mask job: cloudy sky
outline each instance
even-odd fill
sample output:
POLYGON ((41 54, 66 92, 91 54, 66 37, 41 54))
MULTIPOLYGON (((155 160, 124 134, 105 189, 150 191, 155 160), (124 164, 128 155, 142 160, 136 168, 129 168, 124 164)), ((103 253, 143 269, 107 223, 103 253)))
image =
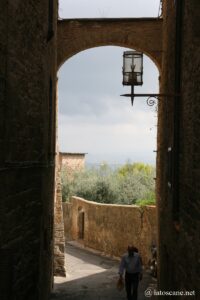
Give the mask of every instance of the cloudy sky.
MULTIPOLYGON (((130 92, 130 87, 122 87, 122 59, 123 51, 128 50, 123 48, 110 46, 90 49, 82 52, 68 59, 58 72, 59 84, 59 139, 60 151, 65 152, 87 152, 87 163, 100 163, 103 161, 114 164, 120 164, 128 161, 141 161, 154 164, 155 160, 156 138, 156 128, 157 118, 154 108, 147 107, 145 98, 135 98, 134 107, 131 106, 129 98, 120 97, 121 94, 130 92)), ((157 17, 160 0, 94 0, 60 0, 59 6, 60 6, 59 14, 60 18, 68 18, 129 17, 157 17)), ((136 92, 140 93, 153 92, 158 92, 158 70, 152 61, 146 56, 144 56, 144 83, 142 87, 138 87, 136 92)))

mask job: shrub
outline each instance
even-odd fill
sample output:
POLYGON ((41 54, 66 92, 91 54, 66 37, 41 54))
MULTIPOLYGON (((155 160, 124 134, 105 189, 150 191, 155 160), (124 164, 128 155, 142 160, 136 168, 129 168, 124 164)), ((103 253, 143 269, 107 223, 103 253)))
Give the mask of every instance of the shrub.
POLYGON ((144 199, 138 199, 136 202, 136 204, 141 206, 150 205, 154 205, 156 204, 155 197, 155 192, 148 192, 145 197, 144 199))
POLYGON ((74 173, 73 178, 68 178, 66 172, 62 170, 62 189, 63 201, 68 201, 71 196, 77 196, 82 197, 88 200, 103 203, 133 204, 139 201, 147 200, 151 202, 155 199, 154 190, 154 180, 153 180, 155 169, 151 166, 139 163, 131 164, 127 164, 116 170, 112 170, 107 164, 103 164, 100 168, 87 169, 81 172, 74 173))

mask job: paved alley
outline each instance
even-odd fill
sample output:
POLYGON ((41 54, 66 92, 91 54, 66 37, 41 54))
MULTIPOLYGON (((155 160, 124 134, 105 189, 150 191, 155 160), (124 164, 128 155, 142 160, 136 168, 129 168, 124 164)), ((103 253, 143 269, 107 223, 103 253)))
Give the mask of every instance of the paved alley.
MULTIPOLYGON (((66 248, 67 254, 66 252, 67 278, 55 277, 55 283, 54 290, 50 299, 53 300, 117 300, 125 300, 126 297, 124 288, 120 293, 116 288, 116 284, 118 277, 118 268, 119 262, 88 251, 75 246, 71 244, 67 244, 66 248)), ((140 282, 139 291, 139 296, 138 300, 148 299, 143 295, 148 286, 155 285, 155 280, 150 276, 148 272, 144 272, 143 280, 140 282)))

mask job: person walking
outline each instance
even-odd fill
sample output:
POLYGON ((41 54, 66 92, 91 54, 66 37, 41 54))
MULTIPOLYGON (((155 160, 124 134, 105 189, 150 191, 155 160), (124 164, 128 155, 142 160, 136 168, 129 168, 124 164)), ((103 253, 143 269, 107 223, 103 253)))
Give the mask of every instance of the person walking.
POLYGON ((138 290, 139 281, 142 280, 142 261, 137 248, 132 245, 129 245, 127 249, 127 253, 122 256, 119 268, 119 277, 121 281, 123 278, 124 270, 125 272, 125 285, 127 296, 127 300, 137 300, 138 290))

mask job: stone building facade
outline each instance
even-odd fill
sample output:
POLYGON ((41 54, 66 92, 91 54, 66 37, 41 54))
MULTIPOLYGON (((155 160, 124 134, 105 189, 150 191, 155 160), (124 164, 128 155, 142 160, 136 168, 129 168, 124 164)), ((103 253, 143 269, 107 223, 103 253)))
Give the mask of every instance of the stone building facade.
POLYGON ((53 218, 55 148, 56 90, 56 77, 57 69, 56 62, 57 10, 57 1, 53 0, 34 1, 36 0, 22 1, 1 0, 0 5, 0 215, 0 300, 7 300, 47 300, 53 284, 53 218))
POLYGON ((66 172, 69 176, 73 176, 74 173, 83 170, 85 166, 85 157, 86 153, 70 153, 60 152, 59 155, 59 162, 62 170, 66 172))
MULTIPOLYGON (((163 0, 163 56, 161 78, 161 92, 173 95, 168 97, 162 98, 159 103, 158 144, 157 167, 158 220, 159 240, 159 289, 166 290, 191 291, 196 290, 196 299, 198 299, 198 295, 200 284, 200 274, 199 270, 200 256, 200 183, 199 179, 200 173, 200 147, 199 138, 200 124, 199 120, 200 114, 200 78, 199 74, 200 70, 200 32, 198 24, 199 20, 200 2, 196 0, 192 1, 187 0, 183 1, 173 1, 163 0)), ((188 299, 188 297, 181 296, 180 299, 188 299)))
POLYGON ((163 0, 163 17, 159 19, 97 20, 69 20, 57 21, 57 0, 27 1, 1 0, 0 5, 0 174, 0 210, 1 214, 0 225, 0 266, 1 270, 0 291, 0 299, 25 300, 47 300, 52 286, 53 260, 53 224, 55 188, 56 92, 57 81, 56 74, 58 67, 74 54, 92 47, 107 45, 114 45, 132 48, 144 52, 156 63, 160 72, 160 91, 167 96, 159 99, 158 124, 157 186, 159 260, 159 289, 167 290, 198 290, 200 285, 199 261, 200 245, 199 201, 200 193, 199 177, 200 145, 199 140, 200 122, 200 94, 199 90, 200 48, 199 18, 200 0, 163 0))
POLYGON ((65 234, 66 240, 75 240, 87 247, 101 251, 103 254, 114 257, 121 257, 126 251, 128 244, 134 244, 139 249, 144 265, 148 265, 149 260, 151 257, 151 249, 152 245, 156 245, 157 233, 156 210, 156 206, 147 206, 141 207, 137 206, 123 205, 103 204, 85 200, 77 197, 72 197, 70 203, 63 203, 63 210, 65 229, 65 234))

